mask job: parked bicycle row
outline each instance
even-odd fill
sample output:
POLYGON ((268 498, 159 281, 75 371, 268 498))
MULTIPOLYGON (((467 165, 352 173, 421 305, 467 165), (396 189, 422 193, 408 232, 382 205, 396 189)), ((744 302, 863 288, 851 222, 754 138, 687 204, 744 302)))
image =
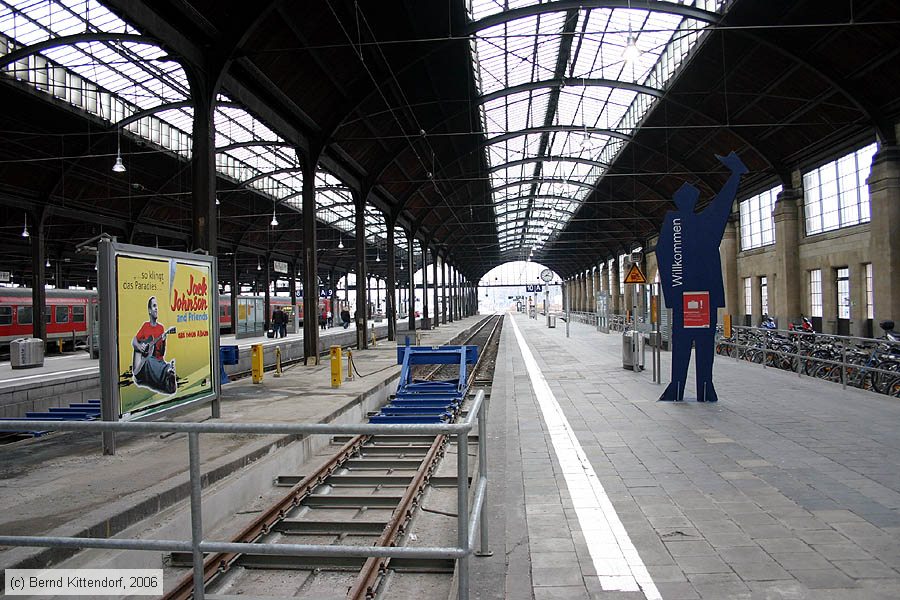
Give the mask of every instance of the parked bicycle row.
POLYGON ((717 354, 794 372, 900 398, 900 336, 893 331, 894 324, 891 320, 880 323, 884 336, 875 339, 821 334, 810 331, 805 327, 796 327, 788 330, 742 327, 734 327, 732 337, 719 339, 716 346, 717 354))

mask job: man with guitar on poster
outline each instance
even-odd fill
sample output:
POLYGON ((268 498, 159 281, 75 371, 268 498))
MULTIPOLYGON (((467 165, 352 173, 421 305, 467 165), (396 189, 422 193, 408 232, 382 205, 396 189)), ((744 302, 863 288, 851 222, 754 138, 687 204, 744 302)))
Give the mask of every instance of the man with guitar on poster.
POLYGON ((173 394, 176 390, 175 360, 165 362, 166 340, 168 335, 177 331, 175 327, 164 328, 162 324, 158 323, 158 303, 155 296, 151 296, 148 301, 148 310, 149 320, 143 324, 133 339, 132 344, 134 351, 132 370, 133 377, 135 384, 166 394, 173 394))

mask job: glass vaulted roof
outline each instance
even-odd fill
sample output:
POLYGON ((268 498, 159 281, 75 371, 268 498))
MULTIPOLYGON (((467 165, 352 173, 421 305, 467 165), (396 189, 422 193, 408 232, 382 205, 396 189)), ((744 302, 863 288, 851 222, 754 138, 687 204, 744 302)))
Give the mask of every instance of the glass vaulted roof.
POLYGON ((472 0, 468 3, 474 71, 479 92, 482 126, 487 138, 486 153, 501 252, 508 258, 525 258, 542 249, 568 223, 628 140, 708 27, 726 11, 732 0, 677 0, 636 3, 589 1, 581 3, 532 0, 472 0))
MULTIPOLYGON (((193 108, 176 104, 190 100, 189 82, 181 65, 171 60, 161 48, 148 43, 115 40, 111 41, 85 41, 52 47, 12 63, 3 73, 109 122, 112 130, 117 123, 132 135, 150 141, 155 147, 190 158, 193 108), (137 117, 141 112, 156 109, 153 114, 137 117)), ((300 210, 302 183, 299 160, 293 148, 264 124, 224 95, 220 95, 215 113, 216 164, 219 175, 258 192, 287 209, 300 210)), ((0 0, 0 57, 23 47, 65 36, 80 35, 86 38, 95 33, 142 34, 94 0, 0 0)), ((348 232, 354 231, 354 211, 349 189, 328 173, 319 170, 316 177, 317 220, 348 232)), ((384 222, 367 213, 367 230, 381 240, 385 239, 384 222)))

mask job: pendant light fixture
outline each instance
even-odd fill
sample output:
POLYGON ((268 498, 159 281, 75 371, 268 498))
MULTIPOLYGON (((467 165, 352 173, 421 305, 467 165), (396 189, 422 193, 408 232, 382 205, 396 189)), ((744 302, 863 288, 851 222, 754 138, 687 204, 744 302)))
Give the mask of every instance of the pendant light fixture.
POLYGON ((261 267, 260 260, 258 257, 257 270, 257 271, 261 271, 261 267))
POLYGON ((275 206, 274 200, 273 203, 273 216, 271 221, 269 226, 276 227, 279 225, 276 215, 275 206))
POLYGON ((629 14, 628 19, 628 35, 625 47, 622 56, 626 63, 631 64, 635 63, 639 59, 642 54, 642 52, 637 46, 635 37, 632 30, 630 10, 631 6, 630 0, 629 0, 628 5, 629 14))
POLYGON ((124 165, 121 157, 120 144, 121 129, 119 128, 117 131, 117 155, 116 160, 111 171, 119 173, 126 172, 126 168, 124 165))
POLYGON ((45 267, 50 269, 51 265, 48 257, 45 262, 45 267))
POLYGON ((30 236, 27 225, 27 211, 25 214, 24 227, 20 237, 27 238, 30 236))
POLYGON ((342 236, 339 236, 339 240, 338 249, 343 249, 344 247, 342 240, 342 236))

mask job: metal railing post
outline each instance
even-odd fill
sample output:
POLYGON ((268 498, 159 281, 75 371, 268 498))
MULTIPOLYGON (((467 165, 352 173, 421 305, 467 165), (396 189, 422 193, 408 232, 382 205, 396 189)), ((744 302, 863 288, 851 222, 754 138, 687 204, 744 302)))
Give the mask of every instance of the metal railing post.
MULTIPOLYGON (((458 536, 457 545, 460 549, 467 550, 469 545, 468 534, 468 432, 458 432, 457 437, 457 505, 457 532, 458 536)), ((459 559, 458 568, 458 600, 468 600, 469 576, 469 559, 467 555, 459 559)))
POLYGON ((846 389, 847 372, 846 367, 846 342, 842 344, 841 353, 841 369, 842 389, 846 389))
MULTIPOLYGON (((480 408, 479 415, 479 481, 486 481, 488 476, 487 461, 487 403, 483 401, 480 408)), ((480 514, 480 547, 475 555, 484 557, 493 555, 493 553, 489 548, 488 515, 487 508, 488 504, 487 499, 487 489, 485 488, 480 514)))
POLYGON ((194 599, 203 600, 204 596, 204 558, 200 546, 202 539, 201 486, 201 479, 199 453, 199 433, 191 431, 188 435, 189 449, 189 469, 191 489, 191 521, 194 591, 194 599))

